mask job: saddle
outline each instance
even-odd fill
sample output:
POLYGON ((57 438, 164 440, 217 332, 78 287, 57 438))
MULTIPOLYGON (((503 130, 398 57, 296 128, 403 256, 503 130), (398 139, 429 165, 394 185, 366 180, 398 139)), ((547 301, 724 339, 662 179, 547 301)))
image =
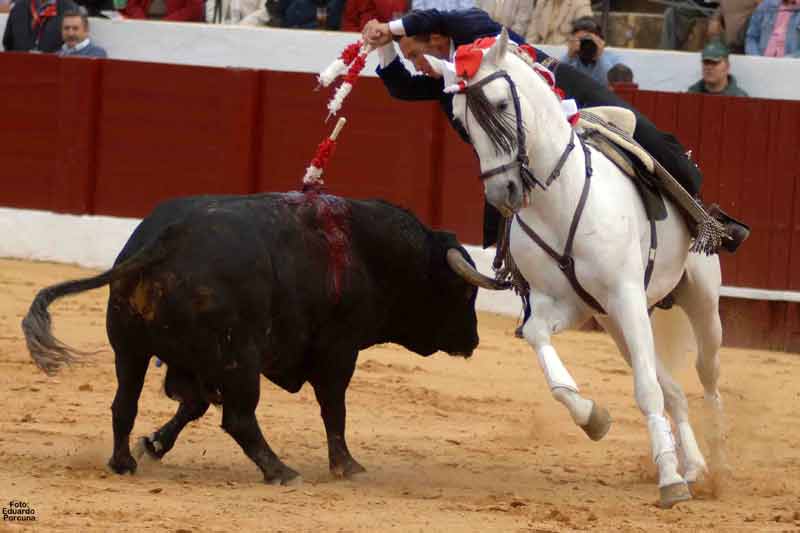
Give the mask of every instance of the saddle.
POLYGON ((667 218, 662 193, 666 193, 681 210, 694 240, 690 251, 704 253, 708 255, 717 253, 727 235, 725 226, 708 212, 699 201, 686 191, 674 177, 638 143, 632 137, 637 122, 633 112, 624 108, 608 106, 581 109, 579 115, 578 126, 583 130, 586 141, 600 151, 620 168, 622 172, 631 177, 639 190, 648 211, 648 216, 660 220, 667 218))
POLYGON ((644 203, 645 210, 650 220, 664 220, 667 216, 666 207, 655 177, 655 160, 638 144, 619 134, 615 130, 622 130, 631 138, 636 124, 635 115, 628 109, 617 107, 597 107, 581 111, 578 126, 583 129, 582 137, 586 143, 602 153, 633 181, 644 203))

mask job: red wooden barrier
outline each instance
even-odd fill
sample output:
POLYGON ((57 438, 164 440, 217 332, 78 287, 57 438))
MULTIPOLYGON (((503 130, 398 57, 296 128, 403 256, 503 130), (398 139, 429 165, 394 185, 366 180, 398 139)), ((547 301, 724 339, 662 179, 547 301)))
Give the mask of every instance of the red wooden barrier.
POLYGON ((116 61, 104 61, 99 100, 101 104, 96 142, 97 174, 95 209, 97 213, 139 217, 150 211, 155 203, 161 199, 188 194, 247 193, 252 190, 252 144, 259 78, 256 71, 116 61))
MULTIPOLYGON (((333 126, 323 122, 330 91, 313 92, 315 76, 308 74, 59 58, 45 55, 0 53, 0 98, 4 103, 0 133, 0 205, 45 209, 64 212, 143 216, 161 199, 188 194, 295 190, 316 147, 333 126)), ((730 285, 800 290, 800 193, 795 185, 800 177, 800 103, 625 90, 621 93, 665 130, 675 132, 699 164, 705 176, 703 199, 716 202, 753 226, 753 235, 736 255, 722 254, 724 281, 730 285)), ((362 78, 342 112, 349 120, 326 176, 330 192, 355 197, 382 197, 414 210, 425 222, 456 232, 462 243, 481 241, 483 200, 477 162, 470 147, 456 137, 435 102, 408 103, 391 100, 378 79, 362 78)), ((799 314, 786 308, 786 321, 800 324, 799 314)))
MULTIPOLYGON (((23 53, 2 53, 0 57, 0 69, 4 74, 0 79, 0 99, 3 103, 0 132, 0 171, 3 177, 0 205, 41 209, 60 209, 79 207, 65 203, 56 188, 55 177, 58 173, 60 93, 61 89, 60 70, 61 63, 56 57, 23 53)), ((79 189, 84 184, 76 184, 79 189)))

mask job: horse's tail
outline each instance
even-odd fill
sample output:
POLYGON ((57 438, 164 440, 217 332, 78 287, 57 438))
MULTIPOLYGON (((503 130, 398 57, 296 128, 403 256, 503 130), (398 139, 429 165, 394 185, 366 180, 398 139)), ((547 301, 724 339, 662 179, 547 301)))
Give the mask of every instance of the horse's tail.
POLYGON ((673 372, 684 368, 690 359, 689 354, 697 351, 694 333, 686 313, 679 306, 675 305, 667 310, 655 308, 651 316, 656 354, 669 371, 673 372))
POLYGON ((174 232, 168 227, 156 239, 129 258, 110 269, 96 276, 64 282, 41 289, 36 296, 21 324, 29 352, 33 360, 39 368, 49 375, 53 375, 65 364, 71 364, 81 357, 89 354, 70 347, 53 336, 51 318, 48 308, 51 303, 64 296, 98 288, 137 273, 163 259, 167 252, 166 242, 174 232))

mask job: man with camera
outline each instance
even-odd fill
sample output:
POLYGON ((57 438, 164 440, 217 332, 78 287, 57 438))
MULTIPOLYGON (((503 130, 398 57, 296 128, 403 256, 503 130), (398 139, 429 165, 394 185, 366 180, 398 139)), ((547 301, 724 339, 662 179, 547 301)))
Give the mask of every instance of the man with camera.
POLYGON ((573 21, 572 35, 567 43, 568 47, 567 54, 560 60, 564 63, 568 64, 599 82, 603 84, 607 83, 607 72, 616 64, 622 62, 618 56, 610 51, 606 51, 601 29, 597 22, 591 17, 582 17, 573 21))

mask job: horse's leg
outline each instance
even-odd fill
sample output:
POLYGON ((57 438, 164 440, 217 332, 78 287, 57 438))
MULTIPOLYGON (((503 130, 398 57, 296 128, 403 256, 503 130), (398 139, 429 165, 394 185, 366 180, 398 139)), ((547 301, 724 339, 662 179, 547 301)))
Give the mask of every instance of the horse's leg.
POLYGON ((696 362, 696 369, 700 380, 704 388, 704 398, 706 406, 711 415, 711 434, 708 439, 712 467, 725 467, 726 463, 723 446, 724 427, 723 422, 723 406, 718 386, 720 371, 719 349, 722 341, 722 329, 718 305, 721 280, 717 256, 709 257, 691 254, 687 266, 686 274, 674 294, 675 301, 686 313, 692 326, 698 347, 698 356, 696 362))
MULTIPOLYGON (((700 475, 707 470, 706 464, 698 445, 689 421, 688 410, 688 402, 682 387, 673 377, 658 355, 656 361, 657 378, 663 392, 666 411, 669 413, 678 430, 678 440, 682 463, 684 467, 684 478, 690 483, 696 481, 700 475)), ((614 340, 627 363, 631 366, 631 357, 621 331, 607 317, 597 317, 599 322, 614 340)))
POLYGON ((651 441, 652 457, 659 471, 660 504, 667 509, 677 503, 691 498, 686 482, 678 472, 678 462, 672 432, 669 423, 664 415, 664 396, 658 380, 656 359, 652 329, 647 309, 646 297, 640 283, 625 283, 609 294, 606 308, 609 318, 621 332, 630 357, 634 376, 634 384, 636 400, 641 411, 646 418, 651 441))
POLYGON ((523 327, 523 335, 537 353, 538 359, 554 398, 566 406, 575 423, 581 427, 592 440, 600 440, 610 429, 611 419, 606 409, 581 396, 577 385, 550 342, 551 335, 568 328, 586 317, 572 305, 554 301, 546 295, 531 295, 532 315, 523 327))

